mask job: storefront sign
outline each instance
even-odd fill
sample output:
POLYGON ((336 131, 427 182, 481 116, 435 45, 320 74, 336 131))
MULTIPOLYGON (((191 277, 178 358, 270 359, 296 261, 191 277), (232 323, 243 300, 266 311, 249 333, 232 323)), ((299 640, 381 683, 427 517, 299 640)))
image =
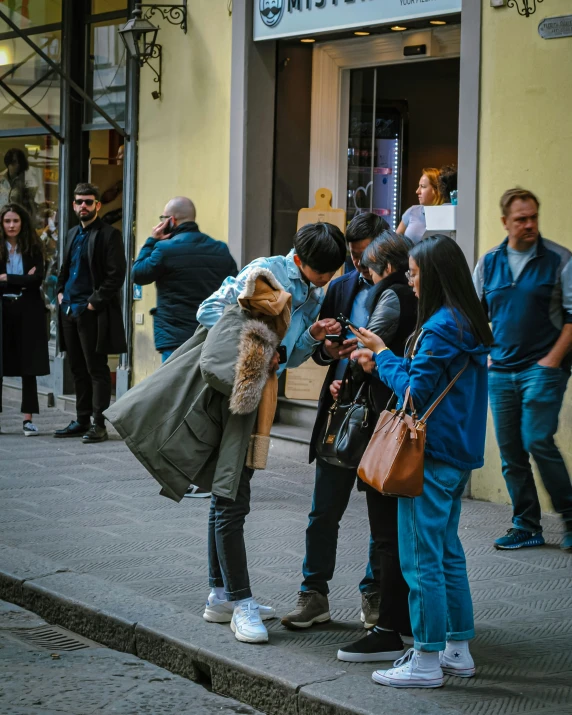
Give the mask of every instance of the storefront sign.
POLYGON ((567 15, 565 16, 557 16, 559 17, 546 18, 540 22, 538 29, 540 36, 545 39, 552 39, 572 36, 572 15, 567 15))
POLYGON ((335 30, 340 30, 391 23, 461 12, 462 0, 253 0, 254 10, 254 40, 274 39, 320 33, 335 30))

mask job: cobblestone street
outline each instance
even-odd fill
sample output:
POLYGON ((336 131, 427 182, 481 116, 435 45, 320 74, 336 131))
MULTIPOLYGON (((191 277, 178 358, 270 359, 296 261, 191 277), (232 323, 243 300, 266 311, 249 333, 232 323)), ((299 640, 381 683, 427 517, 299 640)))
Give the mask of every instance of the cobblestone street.
POLYGON ((179 715, 190 711, 207 715, 257 715, 257 711, 248 706, 210 693, 201 686, 127 654, 118 653, 59 629, 52 628, 36 615, 0 600, 0 711, 5 715, 23 715, 61 713, 72 715, 179 715))
MULTIPOLYGON (((68 423, 69 414, 45 408, 37 421, 43 435, 34 439, 23 438, 15 401, 5 400, 0 447, 0 544, 53 560, 75 574, 88 574, 105 582, 110 590, 121 587, 200 616, 207 595, 206 530, 208 500, 185 500, 178 505, 158 495, 159 488, 117 437, 99 445, 83 445, 78 440, 55 441, 49 432, 68 423)), ((442 690, 410 691, 422 712, 431 705, 470 715, 569 715, 572 711, 572 556, 559 551, 560 525, 556 517, 544 517, 547 547, 512 553, 494 551, 491 542, 511 525, 509 508, 468 500, 464 505, 461 533, 468 559, 478 632, 472 651, 477 665, 477 678, 465 680, 448 678, 442 690)), ((313 468, 303 462, 300 453, 273 452, 268 470, 254 475, 252 511, 246 527, 250 571, 255 595, 260 602, 274 605, 281 616, 295 603, 304 549, 304 534, 313 486, 313 468)), ((279 664, 283 652, 295 655, 310 668, 328 667, 344 674, 364 676, 351 682, 370 682, 373 665, 341 663, 336 659, 337 649, 360 635, 358 583, 362 576, 367 552, 368 530, 364 496, 355 491, 341 527, 338 563, 330 597, 333 621, 307 632, 288 632, 277 620, 269 622, 270 645, 243 648, 245 663, 252 649, 262 649, 279 664)), ((235 641, 227 626, 208 624, 197 618, 207 638, 211 632, 218 644, 235 641)), ((380 705, 389 697, 385 688, 370 686, 380 705)), ((331 683, 330 698, 336 698, 336 687, 331 683)), ((130 714, 131 709, 102 710, 130 714)), ((9 712, 43 712, 23 709, 9 712)), ((141 709, 136 712, 168 712, 141 709)), ((179 712, 211 712, 203 709, 179 712)))

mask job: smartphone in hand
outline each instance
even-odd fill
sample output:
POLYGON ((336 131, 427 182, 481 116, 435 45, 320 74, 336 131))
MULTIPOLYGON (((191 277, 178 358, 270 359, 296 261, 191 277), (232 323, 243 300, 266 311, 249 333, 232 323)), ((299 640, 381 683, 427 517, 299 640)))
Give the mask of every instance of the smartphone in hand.
POLYGON ((350 327, 359 332, 360 328, 355 324, 351 322, 348 318, 341 313, 340 313, 337 318, 338 322, 339 322, 345 327, 350 327))
POLYGON ((330 335, 326 335, 325 339, 328 340, 333 343, 339 344, 341 345, 345 339, 346 338, 342 335, 334 334, 330 335))

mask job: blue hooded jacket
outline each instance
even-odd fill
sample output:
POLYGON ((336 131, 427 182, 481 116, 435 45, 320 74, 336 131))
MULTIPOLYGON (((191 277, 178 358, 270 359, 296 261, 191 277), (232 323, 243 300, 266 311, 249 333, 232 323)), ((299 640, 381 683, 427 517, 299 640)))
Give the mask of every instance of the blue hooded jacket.
POLYGON ((426 454, 463 470, 477 469, 483 466, 487 415, 488 392, 487 347, 477 343, 466 320, 457 312, 457 320, 450 309, 442 307, 424 324, 412 358, 400 358, 387 349, 375 356, 378 374, 381 380, 395 391, 401 406, 408 385, 418 416, 422 416, 469 360, 467 369, 428 419, 426 434, 426 454))

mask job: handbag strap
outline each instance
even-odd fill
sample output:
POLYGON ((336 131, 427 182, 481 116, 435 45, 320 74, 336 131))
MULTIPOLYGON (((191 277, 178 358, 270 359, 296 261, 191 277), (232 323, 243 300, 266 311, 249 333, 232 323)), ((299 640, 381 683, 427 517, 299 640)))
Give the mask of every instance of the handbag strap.
POLYGON ((420 420, 420 424, 421 423, 425 424, 426 422, 433 412, 445 397, 458 380, 468 367, 471 358, 468 358, 464 366, 451 381, 447 387, 428 409, 420 420))

